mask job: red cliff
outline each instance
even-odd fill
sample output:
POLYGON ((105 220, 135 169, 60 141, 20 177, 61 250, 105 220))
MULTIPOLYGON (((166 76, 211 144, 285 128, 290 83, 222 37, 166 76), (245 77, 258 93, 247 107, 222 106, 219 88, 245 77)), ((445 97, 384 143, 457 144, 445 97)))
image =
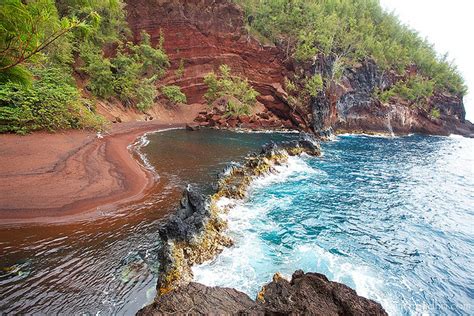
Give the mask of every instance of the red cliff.
POLYGON ((164 47, 170 58, 172 66, 161 84, 174 84, 179 85, 187 96, 189 103, 204 103, 203 95, 207 91, 203 81, 204 76, 212 71, 216 71, 220 64, 228 64, 234 73, 246 77, 257 91, 261 94, 258 100, 275 115, 284 120, 290 119, 295 127, 300 125, 305 128, 302 118, 289 107, 286 102, 286 93, 282 88, 284 76, 287 71, 283 64, 279 49, 274 46, 264 46, 246 32, 242 9, 228 1, 200 0, 183 1, 177 0, 140 0, 136 1, 127 1, 128 22, 136 40, 143 29, 150 34, 154 44, 158 43, 161 31, 164 36, 164 47), (181 77, 176 72, 181 62, 184 66, 184 73, 181 77))

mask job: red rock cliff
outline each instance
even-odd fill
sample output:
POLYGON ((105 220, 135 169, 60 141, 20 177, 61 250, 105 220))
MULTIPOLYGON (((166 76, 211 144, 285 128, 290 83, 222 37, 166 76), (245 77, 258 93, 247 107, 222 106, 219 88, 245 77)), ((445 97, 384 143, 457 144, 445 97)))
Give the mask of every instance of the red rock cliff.
POLYGON ((139 38, 141 30, 147 31, 151 36, 153 43, 157 43, 162 31, 164 36, 164 47, 170 58, 172 66, 161 84, 175 84, 180 86, 187 96, 190 103, 204 102, 203 96, 206 91, 206 87, 203 83, 203 79, 206 74, 217 69, 222 63, 230 66, 233 72, 248 78, 250 82, 261 95, 258 100, 277 116, 284 119, 289 118, 294 126, 306 127, 300 116, 290 109, 286 102, 286 94, 282 87, 283 81, 286 71, 277 48, 273 46, 264 46, 247 34, 244 26, 243 13, 239 7, 225 0, 192 0, 188 1, 176 0, 128 0, 126 9, 128 13, 127 19, 134 35, 135 39, 139 38), (175 72, 182 60, 184 64, 184 77, 177 76, 175 72))
MULTIPOLYGON (((312 129, 317 135, 326 136, 334 131, 383 132, 408 133, 415 132, 446 135, 452 133, 462 134, 468 136, 474 136, 474 125, 464 119, 464 108, 461 97, 444 95, 437 92, 430 100, 429 109, 436 107, 440 110, 440 118, 432 118, 424 112, 412 109, 406 104, 382 104, 372 96, 375 87, 385 86, 391 82, 390 76, 383 76, 376 65, 369 61, 365 61, 358 67, 346 70, 342 83, 331 93, 313 98, 307 105, 307 109, 293 110, 287 103, 287 94, 282 87, 285 76, 304 66, 290 61, 283 62, 283 54, 276 46, 264 46, 248 34, 245 28, 243 11, 229 0, 127 0, 127 18, 135 39, 139 39, 141 30, 147 31, 151 36, 154 44, 158 43, 161 31, 164 36, 164 47, 170 58, 172 66, 160 84, 178 84, 187 95, 189 103, 204 103, 203 95, 207 91, 202 79, 206 74, 217 69, 222 64, 228 64, 234 72, 248 78, 251 83, 262 95, 257 99, 286 125, 306 130, 312 129), (181 61, 184 65, 184 76, 178 76, 176 72, 181 61)), ((325 63, 316 62, 305 71, 310 76, 315 67, 327 68, 325 63)), ((209 120, 203 116, 202 120, 209 120)))

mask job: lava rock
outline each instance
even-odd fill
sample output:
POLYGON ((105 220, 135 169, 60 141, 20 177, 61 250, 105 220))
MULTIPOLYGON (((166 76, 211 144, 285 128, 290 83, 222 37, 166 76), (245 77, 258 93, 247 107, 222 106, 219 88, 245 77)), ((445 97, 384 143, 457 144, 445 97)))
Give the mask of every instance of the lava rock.
POLYGON ((190 124, 186 124, 186 130, 191 131, 197 131, 200 127, 200 125, 199 124, 191 123, 190 124))
POLYGON ((357 295, 356 291, 343 284, 330 281, 323 274, 315 273, 305 273, 301 270, 297 270, 293 275, 291 281, 286 280, 278 274, 275 275, 272 282, 263 287, 257 298, 258 305, 264 309, 266 314, 305 315, 388 315, 380 304, 376 302, 357 295))
POLYGON ((225 315, 233 314, 246 315, 372 315, 388 315, 382 306, 376 302, 357 295, 355 291, 340 283, 329 281, 324 275, 317 273, 305 273, 298 269, 293 275, 291 281, 286 280, 278 273, 274 275, 273 281, 263 287, 254 302, 247 295, 234 289, 219 287, 210 287, 197 283, 192 282, 163 295, 157 297, 152 305, 146 307, 138 312, 138 315, 152 315, 177 314, 196 315, 200 314, 225 315))
POLYGON ((165 241, 171 240, 184 241, 189 241, 195 234, 199 233, 205 223, 210 215, 205 203, 205 196, 189 185, 184 192, 178 209, 166 222, 160 229, 159 232, 160 238, 165 241))
POLYGON ((187 285, 157 298, 153 304, 139 311, 137 315, 157 315, 170 314, 174 313, 184 315, 196 315, 209 314, 218 315, 245 314, 252 310, 256 310, 259 306, 247 295, 234 289, 218 287, 210 287, 197 283, 192 282, 187 285))

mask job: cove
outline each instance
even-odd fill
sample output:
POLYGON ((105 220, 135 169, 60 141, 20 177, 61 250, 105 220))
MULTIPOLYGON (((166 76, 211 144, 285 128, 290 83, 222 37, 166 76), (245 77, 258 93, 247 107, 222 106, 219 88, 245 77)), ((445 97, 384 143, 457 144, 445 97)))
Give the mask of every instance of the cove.
POLYGON ((152 301, 155 294, 158 267, 157 254, 160 244, 158 229, 167 214, 175 210, 184 188, 190 183, 208 192, 212 190, 212 184, 228 162, 241 160, 248 152, 258 150, 264 144, 272 140, 276 142, 296 138, 297 133, 243 133, 209 130, 190 132, 180 129, 149 134, 139 139, 136 145, 141 149, 135 154, 140 161, 140 154, 146 159, 144 163, 155 172, 155 186, 143 201, 103 214, 100 219, 61 225, 0 226, 0 310, 5 313, 52 314, 134 314, 141 308, 152 301))
MULTIPOLYGON (((235 246, 227 249, 214 260, 194 269, 195 281, 210 285, 232 286, 254 297, 260 286, 269 281, 277 270, 287 276, 297 269, 324 273, 331 279, 352 286, 359 294, 379 301, 389 313, 396 315, 429 314, 469 314, 473 309, 474 285, 472 259, 474 234, 472 230, 474 197, 473 140, 462 138, 423 136, 388 138, 346 135, 323 144, 323 158, 292 158, 289 165, 279 167, 279 172, 253 182, 247 199, 237 203, 229 214, 229 233, 235 241, 235 246)), ((140 151, 148 167, 156 171, 156 187, 144 201, 104 215, 103 219, 73 224, 41 227, 10 227, 0 229, 0 309, 6 313, 132 314, 153 300, 157 279, 157 253, 160 246, 158 230, 166 215, 175 208, 187 183, 201 188, 205 193, 212 192, 217 175, 231 161, 237 162, 269 141, 291 140, 299 136, 293 133, 239 133, 227 131, 205 130, 194 132, 172 130, 148 135, 140 140, 140 151)))

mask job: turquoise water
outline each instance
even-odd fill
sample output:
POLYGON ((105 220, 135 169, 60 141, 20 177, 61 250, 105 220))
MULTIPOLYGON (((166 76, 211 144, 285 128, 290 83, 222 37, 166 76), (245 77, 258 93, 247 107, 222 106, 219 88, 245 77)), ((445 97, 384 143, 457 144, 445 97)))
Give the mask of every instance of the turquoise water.
POLYGON ((234 287, 254 297, 262 285, 270 281, 272 275, 278 271, 289 276, 296 269, 325 273, 330 279, 350 285, 361 295, 377 300, 393 315, 431 314, 436 315, 452 314, 467 315, 474 313, 474 140, 462 138, 417 136, 394 138, 379 138, 363 136, 344 136, 323 145, 324 154, 322 158, 303 157, 290 159, 288 166, 279 167, 278 173, 255 181, 244 201, 221 201, 234 206, 228 215, 229 233, 235 239, 235 246, 226 250, 215 260, 194 268, 195 280, 204 284, 234 287))

